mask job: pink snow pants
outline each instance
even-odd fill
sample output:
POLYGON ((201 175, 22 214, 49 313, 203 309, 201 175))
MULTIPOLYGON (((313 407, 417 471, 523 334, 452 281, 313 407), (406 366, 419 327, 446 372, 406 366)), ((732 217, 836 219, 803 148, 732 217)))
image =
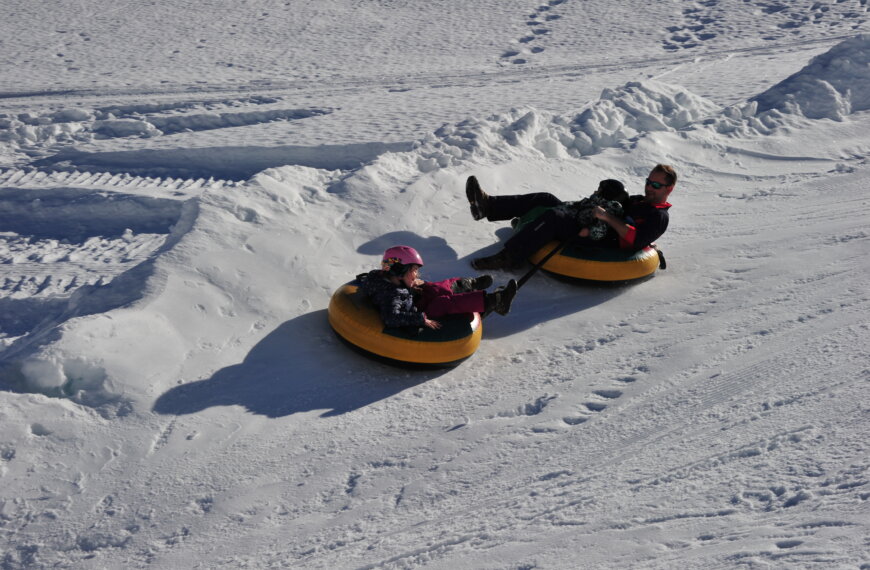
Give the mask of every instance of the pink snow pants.
POLYGON ((484 312, 485 291, 476 291, 464 293, 453 293, 452 285, 461 278, 452 278, 437 282, 425 282, 422 287, 422 296, 418 306, 428 317, 434 319, 443 315, 479 312, 484 312))

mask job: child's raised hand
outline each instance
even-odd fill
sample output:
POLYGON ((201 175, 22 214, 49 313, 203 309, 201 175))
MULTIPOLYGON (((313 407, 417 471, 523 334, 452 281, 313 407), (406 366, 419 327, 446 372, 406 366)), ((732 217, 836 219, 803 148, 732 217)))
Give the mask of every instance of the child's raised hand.
POLYGON ((428 317, 424 317, 424 325, 428 328, 436 330, 440 329, 442 325, 437 321, 429 319, 428 317))
POLYGON ((585 227, 581 229, 579 233, 578 232, 579 237, 588 237, 590 233, 589 227, 585 227))

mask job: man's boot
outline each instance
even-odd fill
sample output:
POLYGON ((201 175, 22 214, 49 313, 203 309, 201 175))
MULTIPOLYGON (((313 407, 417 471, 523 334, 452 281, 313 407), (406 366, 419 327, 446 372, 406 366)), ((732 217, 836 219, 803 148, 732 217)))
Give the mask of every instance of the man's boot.
POLYGON ((475 220, 480 220, 486 217, 488 213, 487 209, 489 196, 481 188, 475 176, 469 176, 466 185, 466 193, 472 215, 475 220))
POLYGON ((513 260, 504 248, 500 251, 492 256, 473 259, 471 263, 472 267, 478 270, 515 269, 522 265, 515 260, 513 260))

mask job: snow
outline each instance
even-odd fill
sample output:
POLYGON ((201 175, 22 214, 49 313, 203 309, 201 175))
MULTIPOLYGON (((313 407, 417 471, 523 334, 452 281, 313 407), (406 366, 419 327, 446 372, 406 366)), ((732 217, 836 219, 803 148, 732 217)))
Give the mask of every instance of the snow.
POLYGON ((102 0, 67 5, 11 0, 0 26, 0 325, 0 568, 870 568, 868 373, 870 242, 868 207, 870 25, 866 0, 767 2, 732 0, 657 2, 400 1, 115 3, 102 0), (336 339, 325 318, 331 293, 356 274, 374 267, 385 247, 401 243, 421 250, 429 278, 470 275, 469 259, 496 251, 508 228, 471 219, 462 188, 471 173, 493 194, 546 190, 568 200, 589 195, 603 178, 618 178, 634 193, 654 163, 677 168, 670 229, 659 241, 669 266, 644 283, 620 287, 577 286, 538 274, 521 290, 509 316, 486 318, 479 350, 456 368, 420 371, 391 367, 358 355, 336 339))

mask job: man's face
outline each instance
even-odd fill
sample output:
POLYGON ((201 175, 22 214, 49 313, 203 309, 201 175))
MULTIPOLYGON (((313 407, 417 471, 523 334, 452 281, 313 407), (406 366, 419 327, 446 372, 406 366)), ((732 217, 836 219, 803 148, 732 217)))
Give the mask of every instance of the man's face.
POLYGON ((666 173, 655 171, 649 174, 645 183, 645 196, 647 201, 654 204, 665 202, 673 189, 673 185, 668 185, 666 173), (655 186, 659 186, 657 189, 655 186))

